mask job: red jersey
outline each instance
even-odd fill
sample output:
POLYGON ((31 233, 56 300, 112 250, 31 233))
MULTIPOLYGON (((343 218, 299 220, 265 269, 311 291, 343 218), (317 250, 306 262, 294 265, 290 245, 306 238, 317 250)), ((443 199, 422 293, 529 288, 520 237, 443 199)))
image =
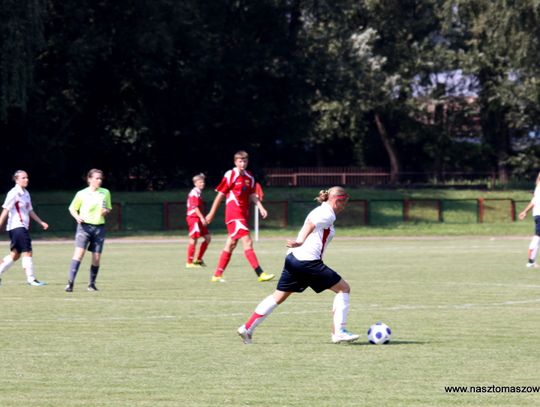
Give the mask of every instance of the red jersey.
POLYGON ((221 192, 226 196, 225 219, 225 223, 240 219, 243 220, 247 220, 249 215, 249 208, 250 196, 255 193, 255 179, 248 171, 244 171, 244 174, 240 174, 240 171, 236 168, 233 169, 226 172, 222 180, 216 189, 217 192, 221 192))
POLYGON ((206 213, 205 212, 205 206, 201 194, 202 191, 198 188, 194 187, 188 195, 186 204, 187 206, 187 217, 199 219, 199 218, 195 210, 198 207, 202 214, 206 213))

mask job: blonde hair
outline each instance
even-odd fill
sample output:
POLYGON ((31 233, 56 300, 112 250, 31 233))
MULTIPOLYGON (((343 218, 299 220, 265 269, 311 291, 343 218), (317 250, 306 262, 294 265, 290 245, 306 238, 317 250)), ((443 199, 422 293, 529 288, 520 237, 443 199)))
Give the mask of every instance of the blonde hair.
POLYGON ((205 178, 205 174, 204 173, 200 173, 192 177, 193 184, 194 183, 199 180, 203 180, 204 182, 205 178))
POLYGON ((234 156, 234 160, 239 159, 248 159, 249 157, 248 153, 247 152, 243 150, 240 150, 236 152, 234 156))
POLYGON ((15 181, 18 179, 19 175, 23 173, 27 173, 26 171, 22 170, 19 170, 15 171, 15 172, 12 177, 12 180, 15 181))
POLYGON ((339 186, 336 186, 332 187, 327 190, 321 190, 315 200, 320 203, 328 201, 331 197, 334 197, 340 195, 346 195, 346 192, 344 188, 339 186))

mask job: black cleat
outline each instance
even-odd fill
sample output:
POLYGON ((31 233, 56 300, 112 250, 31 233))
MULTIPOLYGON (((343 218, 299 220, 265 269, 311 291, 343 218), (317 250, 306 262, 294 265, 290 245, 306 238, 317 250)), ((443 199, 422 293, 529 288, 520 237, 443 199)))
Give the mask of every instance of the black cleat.
POLYGON ((68 292, 73 292, 73 288, 74 284, 73 281, 68 281, 68 283, 65 288, 65 291, 68 292))
POLYGON ((95 291, 99 291, 95 284, 96 283, 90 283, 88 286, 87 290, 93 292, 95 291))

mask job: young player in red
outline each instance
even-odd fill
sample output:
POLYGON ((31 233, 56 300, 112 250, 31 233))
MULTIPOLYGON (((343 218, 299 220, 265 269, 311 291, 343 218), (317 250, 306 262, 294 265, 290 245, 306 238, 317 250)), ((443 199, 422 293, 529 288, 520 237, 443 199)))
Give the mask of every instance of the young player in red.
POLYGON ((187 212, 186 221, 188 225, 189 235, 189 241, 187 251, 187 257, 186 268, 198 268, 206 266, 203 260, 204 254, 211 240, 207 226, 207 222, 204 215, 204 203, 201 194, 205 186, 205 175, 201 173, 193 177, 194 188, 189 192, 187 200, 187 212), (197 242, 200 237, 204 239, 199 248, 196 258, 195 255, 197 242))
POLYGON ((263 219, 267 217, 267 212, 255 192, 255 178, 247 171, 248 161, 248 154, 244 151, 238 151, 234 156, 235 168, 226 172, 221 182, 216 189, 217 194, 210 211, 206 217, 207 224, 211 223, 222 201, 226 198, 225 217, 225 222, 227 226, 228 236, 223 250, 220 255, 217 267, 211 281, 216 282, 224 282, 223 273, 239 240, 241 240, 246 258, 257 274, 260 282, 269 281, 274 278, 274 274, 266 274, 262 269, 255 254, 248 224, 249 204, 251 200, 257 206, 263 219))

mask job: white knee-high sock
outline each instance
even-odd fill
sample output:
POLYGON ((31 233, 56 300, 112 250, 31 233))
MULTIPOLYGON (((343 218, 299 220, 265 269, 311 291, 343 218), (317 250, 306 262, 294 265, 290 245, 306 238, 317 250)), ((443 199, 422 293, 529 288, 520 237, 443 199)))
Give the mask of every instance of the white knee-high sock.
POLYGON ((538 251, 538 249, 540 241, 540 236, 536 235, 531 239, 531 241, 529 245, 528 256, 529 260, 535 261, 538 251))
POLYGON ((340 292, 336 294, 333 303, 333 323, 334 333, 338 332, 346 327, 347 317, 349 309, 349 293, 340 292))
POLYGON ((259 303, 254 312, 246 323, 245 325, 246 329, 252 332, 267 316, 271 314, 274 309, 278 306, 273 296, 274 295, 270 295, 259 303))
POLYGON ((0 275, 10 267, 14 262, 11 256, 12 255, 9 255, 5 256, 0 264, 0 275))
POLYGON ((29 283, 35 280, 34 271, 34 269, 32 257, 30 257, 26 256, 22 258, 22 266, 26 274, 27 280, 29 283))

